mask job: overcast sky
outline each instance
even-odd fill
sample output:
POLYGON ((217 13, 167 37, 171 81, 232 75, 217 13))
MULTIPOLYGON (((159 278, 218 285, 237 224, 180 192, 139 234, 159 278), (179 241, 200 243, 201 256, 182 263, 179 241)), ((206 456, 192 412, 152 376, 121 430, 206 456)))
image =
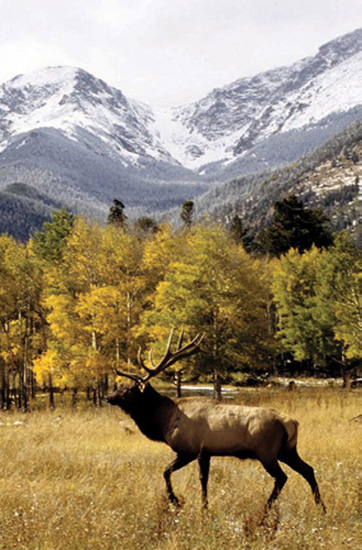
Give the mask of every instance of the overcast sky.
POLYGON ((316 53, 320 45, 362 26, 362 0, 250 0, 0 0, 0 84, 13 77, 45 66, 66 65, 80 67, 122 90, 127 96, 147 102, 154 106, 182 104, 199 99, 216 87, 220 87, 242 77, 287 64, 316 53))

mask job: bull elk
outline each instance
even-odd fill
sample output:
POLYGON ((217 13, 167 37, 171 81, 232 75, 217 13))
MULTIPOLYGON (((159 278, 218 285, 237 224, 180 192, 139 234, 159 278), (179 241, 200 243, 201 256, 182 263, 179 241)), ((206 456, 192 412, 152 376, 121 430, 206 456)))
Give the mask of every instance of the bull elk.
POLYGON ((207 488, 211 456, 230 456, 242 459, 257 459, 276 482, 265 507, 269 509, 278 496, 287 480, 287 476, 280 467, 279 461, 283 462, 304 477, 310 486, 316 503, 326 512, 312 467, 302 460, 297 453, 298 422, 274 409, 226 404, 222 404, 213 400, 201 397, 180 398, 175 401, 157 392, 149 383, 151 379, 181 359, 192 355, 199 350, 204 335, 198 335, 186 345, 182 346, 182 332, 175 351, 171 352, 173 331, 171 331, 164 356, 156 367, 153 363, 152 352, 149 353, 149 367, 143 361, 141 348, 138 353, 138 364, 147 374, 142 375, 115 370, 118 375, 132 380, 133 384, 129 386, 120 386, 107 399, 111 405, 117 405, 132 417, 142 433, 152 440, 164 442, 176 453, 176 457, 165 469, 164 474, 169 500, 179 506, 179 501, 175 495, 171 483, 171 474, 197 459, 199 466, 203 505, 207 507, 207 488))

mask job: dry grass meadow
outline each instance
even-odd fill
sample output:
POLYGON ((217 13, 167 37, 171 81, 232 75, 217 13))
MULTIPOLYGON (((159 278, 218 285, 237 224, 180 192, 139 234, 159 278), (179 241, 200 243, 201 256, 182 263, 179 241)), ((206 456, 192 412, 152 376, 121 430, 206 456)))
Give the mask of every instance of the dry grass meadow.
POLYGON ((262 522, 263 507, 274 483, 257 462, 223 458, 212 458, 209 487, 210 504, 208 513, 201 512, 201 497, 196 462, 173 475, 175 493, 186 498, 181 512, 176 512, 166 501, 162 471, 173 455, 164 444, 150 442, 131 426, 118 408, 72 412, 58 409, 54 412, 10 413, 0 413, 0 550, 225 550, 253 550, 356 549, 362 547, 362 484, 361 471, 362 423, 351 419, 362 414, 362 394, 360 390, 348 391, 328 389, 300 390, 295 393, 265 389, 245 391, 239 399, 248 404, 264 404, 273 406, 296 417, 300 422, 299 452, 314 467, 328 512, 325 517, 315 505, 309 487, 302 478, 285 466, 289 479, 277 503, 266 521, 262 522))

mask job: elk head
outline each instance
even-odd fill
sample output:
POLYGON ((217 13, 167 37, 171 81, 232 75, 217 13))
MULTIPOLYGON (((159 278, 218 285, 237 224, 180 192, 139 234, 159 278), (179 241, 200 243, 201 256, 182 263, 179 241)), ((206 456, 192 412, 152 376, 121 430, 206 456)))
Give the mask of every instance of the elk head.
POLYGON ((197 334, 187 345, 182 345, 183 337, 183 331, 181 331, 175 350, 171 351, 172 344, 173 340, 174 330, 172 329, 169 336, 165 352, 159 363, 155 366, 153 359, 152 350, 149 351, 149 365, 146 365, 142 355, 142 349, 139 347, 137 358, 138 366, 147 373, 143 375, 121 371, 116 368, 113 369, 117 375, 131 379, 135 383, 130 386, 121 386, 106 399, 112 405, 117 405, 127 412, 131 412, 139 403, 141 395, 145 393, 146 389, 151 387, 147 384, 151 379, 162 372, 182 358, 189 357, 197 352, 204 337, 204 334, 197 334))

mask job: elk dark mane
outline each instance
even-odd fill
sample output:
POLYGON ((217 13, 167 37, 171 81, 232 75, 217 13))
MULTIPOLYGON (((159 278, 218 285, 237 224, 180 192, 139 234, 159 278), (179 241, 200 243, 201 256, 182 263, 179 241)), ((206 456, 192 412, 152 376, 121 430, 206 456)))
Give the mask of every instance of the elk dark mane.
POLYGON ((130 416, 135 422, 142 433, 150 439, 155 441, 166 442, 164 432, 164 418, 168 418, 175 408, 175 403, 169 398, 158 393, 150 384, 146 384, 142 392, 136 385, 136 392, 139 394, 134 406, 129 412, 130 416))

